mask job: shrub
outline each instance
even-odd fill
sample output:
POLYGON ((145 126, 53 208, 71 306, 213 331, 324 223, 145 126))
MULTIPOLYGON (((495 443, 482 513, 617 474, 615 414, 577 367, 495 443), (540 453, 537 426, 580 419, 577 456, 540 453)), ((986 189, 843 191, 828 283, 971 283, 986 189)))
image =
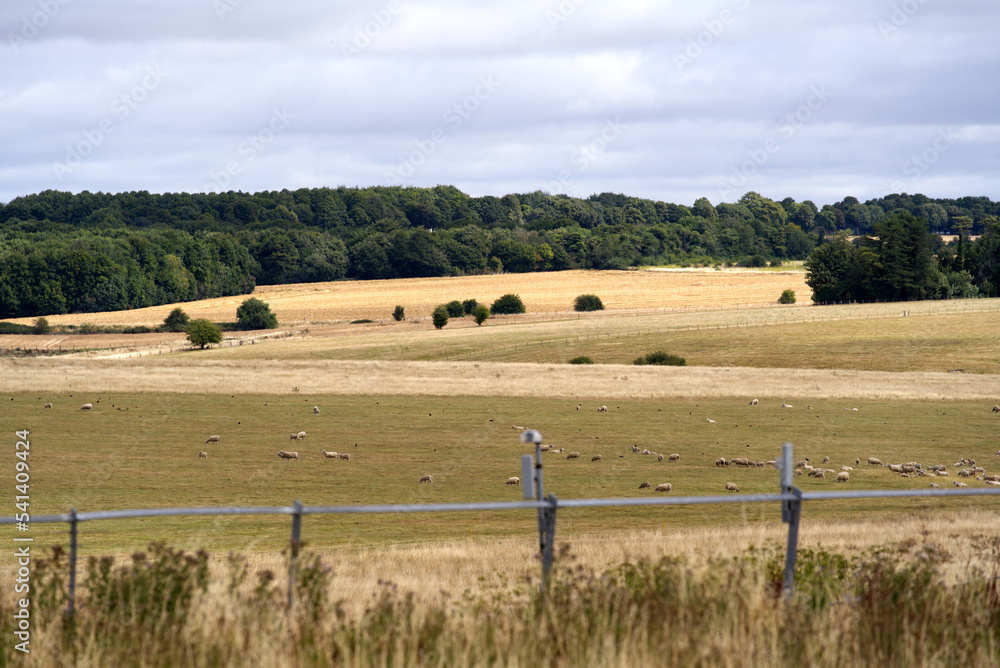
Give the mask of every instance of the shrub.
POLYGON ((180 332, 184 331, 190 320, 190 317, 184 312, 182 308, 178 307, 173 309, 165 319, 164 322, 164 327, 167 331, 176 332, 180 332))
POLYGON ((33 333, 33 328, 26 325, 22 325, 8 322, 0 322, 0 334, 29 334, 33 333))
POLYGON ((237 324, 239 328, 245 330, 272 329, 278 327, 278 322, 275 314, 270 311, 269 305, 256 298, 251 297, 245 300, 237 310, 237 324))
POLYGON ((783 291, 778 300, 778 303, 783 304, 792 304, 796 302, 796 298, 795 293, 792 289, 787 289, 783 291))
POLYGON ((479 305, 475 310, 474 314, 475 321, 478 326, 481 326, 483 322, 489 318, 491 314, 489 308, 484 305, 479 305))
POLYGON ((584 356, 579 356, 569 360, 569 364, 594 364, 594 361, 590 357, 584 356))
POLYGON ((770 263, 770 266, 773 268, 782 266, 782 260, 775 258, 777 259, 773 259, 770 263))
POLYGON ((39 317, 35 322, 31 330, 32 334, 39 335, 47 334, 51 332, 51 327, 47 319, 43 317, 39 317))
POLYGON ((403 306, 397 305, 394 310, 392 316, 396 322, 405 320, 405 310, 403 306))
POLYGON ((466 313, 463 303, 457 300, 454 300, 444 305, 450 317, 459 318, 463 317, 466 313))
POLYGON ((490 308, 491 314, 517 314, 526 312, 525 307, 519 295, 513 294, 506 294, 494 301, 490 308))
POLYGON ((756 254, 751 257, 745 260, 741 264, 745 267, 758 268, 767 267, 767 260, 762 254, 756 254))
POLYGON ((449 313, 447 307, 444 305, 440 305, 434 309, 432 316, 433 323, 436 329, 441 329, 449 322, 449 313))
POLYGON ((685 366, 687 361, 683 358, 678 356, 668 354, 663 351, 656 351, 637 358, 633 360, 633 364, 638 365, 658 365, 681 366, 685 366))
POLYGON ((195 345, 199 345, 203 350, 209 343, 219 343, 222 339, 222 333, 219 327, 214 323, 206 319, 195 319, 190 322, 185 330, 188 340, 195 345))
POLYGON ((469 299, 462 302, 465 315, 474 315, 479 305, 476 299, 469 299))
POLYGON ((583 294, 575 298, 574 305, 574 310, 578 312, 584 312, 604 310, 604 306, 601 300, 597 295, 589 294, 583 294))

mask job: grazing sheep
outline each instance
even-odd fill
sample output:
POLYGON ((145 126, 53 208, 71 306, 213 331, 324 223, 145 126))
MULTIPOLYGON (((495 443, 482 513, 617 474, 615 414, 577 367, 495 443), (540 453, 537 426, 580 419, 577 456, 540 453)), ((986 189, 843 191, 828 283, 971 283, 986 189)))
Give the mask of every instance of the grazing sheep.
POLYGON ((956 474, 960 477, 972 477, 973 473, 968 469, 962 469, 956 474))
POLYGON ((313 413, 315 414, 319 414, 320 412, 320 408, 319 410, 318 406, 313 406, 313 413))
POLYGON ((298 440, 302 440, 306 438, 306 433, 305 431, 301 431, 296 434, 298 440))
POLYGON ((889 464, 888 467, 889 468, 891 472, 900 473, 904 473, 904 471, 902 465, 896 464, 889 464))
POLYGON ((731 482, 727 482, 726 485, 726 489, 727 491, 738 492, 741 490, 740 489, 736 483, 731 482))
POLYGON ((51 409, 53 406, 54 405, 50 402, 48 402, 44 404, 43 408, 46 409, 51 409))
POLYGON ((986 485, 995 486, 1000 486, 1000 481, 990 480, 986 480, 985 483, 986 485))
POLYGON ((1000 482, 1000 474, 984 474, 984 480, 989 481, 993 481, 1000 482))
POLYGON ((81 410, 92 410, 93 408, 93 404, 89 403, 85 403, 78 409, 81 410))
POLYGON ((633 445, 632 448, 632 452, 637 454, 641 451, 640 450, 637 445, 633 445))
POLYGON ((747 467, 751 465, 749 459, 741 457, 739 458, 735 458, 731 460, 732 465, 747 467))
POLYGON ((937 483, 932 482, 930 485, 931 488, 940 488, 940 485, 937 483))
POLYGON ((648 481, 644 481, 640 483, 639 488, 640 489, 647 489, 651 486, 649 482, 648 481))
POLYGON ((817 478, 825 478, 825 469, 815 469, 809 472, 809 476, 817 478))
POLYGON ((830 458, 828 456, 824 456, 821 463, 828 463, 830 462, 830 458))
POLYGON ((652 453, 647 449, 643 449, 641 453, 643 455, 649 455, 652 453))
POLYGON ((332 459, 336 460, 338 457, 338 453, 336 452, 330 452, 323 450, 321 450, 321 454, 323 454, 326 459, 332 459))
POLYGON ((937 476, 942 476, 942 477, 950 475, 948 471, 944 470, 939 470, 935 472, 937 476))
POLYGON ((653 491, 656 492, 668 492, 672 491, 672 483, 663 483, 665 484, 660 484, 655 487, 653 491))
POLYGON ((203 451, 202 451, 200 452, 199 453, 199 458, 203 458, 207 459, 209 457, 208 456, 207 452, 203 451))
POLYGON ((505 485, 519 485, 520 483, 520 478, 516 476, 512 477, 511 477, 506 480, 505 485))
POLYGON ((594 455, 591 460, 593 462, 598 462, 602 461, 602 457, 599 453, 598 455, 594 455))
POLYGON ((352 456, 348 453, 339 453, 338 458, 342 461, 350 461, 352 456))
POLYGON ((968 483, 957 481, 953 481, 954 485, 961 488, 968 487, 968 483))
POLYGON ((780 407, 783 408, 793 408, 793 406, 785 403, 782 403, 780 407))
POLYGON ((606 405, 601 405, 597 410, 597 412, 604 412, 604 413, 608 412, 608 409, 606 405))
POLYGON ((576 451, 572 451, 567 454, 567 459, 580 459, 581 455, 580 452, 576 451))
POLYGON ((759 403, 757 399, 752 399, 749 403, 749 405, 758 405, 758 403, 759 403))
POLYGON ((657 460, 662 462, 664 459, 664 455, 660 454, 657 455, 657 460))
POLYGON ((797 476, 801 476, 803 472, 801 468, 797 468, 795 471, 795 475, 797 476))
POLYGON ((707 423, 714 424, 716 424, 716 421, 712 419, 708 418, 707 420, 706 418, 707 423))
POLYGON ((285 460, 299 459, 298 453, 293 451, 289 451, 279 450, 278 455, 279 458, 285 460))
POLYGON ((424 475, 419 479, 419 483, 433 483, 433 477, 430 475, 424 475))
POLYGON ((902 472, 907 473, 915 473, 917 469, 914 465, 905 464, 901 466, 902 470, 902 472))
POLYGON ((839 483, 840 482, 849 482, 850 478, 849 473, 845 471, 841 471, 843 472, 838 473, 836 477, 835 482, 839 483))
POLYGON ((992 412, 996 413, 1000 413, 1000 405, 994 405, 992 409, 992 412))
POLYGON ((581 403, 576 406, 576 411, 581 411, 582 407, 581 403))
POLYGON ((212 435, 208 437, 208 439, 204 442, 207 443, 220 443, 222 438, 218 435, 212 435))
POLYGON ((669 455, 669 461, 677 461, 680 459, 680 455, 677 453, 673 453, 669 455))
POLYGON ((727 466, 729 465, 729 461, 725 458, 721 457, 715 461, 715 465, 718 467, 723 466, 727 466))
POLYGON ((841 468, 842 471, 846 471, 848 472, 853 471, 853 467, 851 467, 846 465, 842 465, 841 468))
POLYGON ((856 466, 860 465, 860 459, 858 458, 856 458, 855 463, 856 466))
POLYGON ((298 433, 291 433, 290 436, 290 440, 298 440, 298 433))

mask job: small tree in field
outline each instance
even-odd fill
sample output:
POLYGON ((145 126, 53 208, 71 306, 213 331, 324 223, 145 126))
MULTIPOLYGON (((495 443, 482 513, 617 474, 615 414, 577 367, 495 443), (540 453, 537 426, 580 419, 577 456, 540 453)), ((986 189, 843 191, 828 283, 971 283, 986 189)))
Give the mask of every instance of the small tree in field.
POLYGON ((796 302, 796 298, 795 293, 792 289, 785 289, 782 293, 778 301, 781 304, 792 304, 796 302))
POLYGON ((484 305, 478 305, 473 313, 476 324, 479 326, 489 318, 491 314, 489 308, 484 305))
POLYGON ((449 313, 447 307, 444 305, 440 305, 433 310, 432 319, 435 328, 440 329, 444 327, 449 322, 449 313))
POLYGON ((569 360, 569 364, 577 365, 586 364, 594 364, 594 361, 590 357, 586 356, 579 356, 569 360))
POLYGON ((405 310, 403 306, 397 305, 394 310, 392 316, 396 322, 405 320, 405 310))
POLYGON ((479 305, 476 299, 463 300, 462 304, 466 315, 475 315, 476 310, 479 305))
POLYGON ((184 332, 191 318, 179 307, 175 307, 164 320, 164 327, 167 331, 176 332, 184 332))
POLYGON ((495 315, 500 314, 516 314, 525 313, 526 309, 519 295, 515 294, 505 294, 494 302, 490 308, 491 314, 495 315))
POLYGON ((597 295, 589 294, 583 294, 575 298, 574 305, 574 310, 578 312, 583 312, 604 310, 604 306, 601 300, 597 295))
POLYGON ((463 303, 457 300, 454 300, 444 305, 447 310, 450 317, 459 318, 463 317, 466 313, 463 303))
POLYGON ((683 358, 675 355, 668 354, 663 351, 655 351, 634 359, 632 364, 639 365, 658 365, 681 366, 685 366, 687 361, 683 358))
POLYGON ((256 298, 251 297, 245 300, 237 310, 237 320, 239 328, 245 330, 269 329, 278 328, 278 322, 275 314, 270 311, 269 305, 256 298))
POLYGON ((199 345, 203 350, 208 344, 215 343, 220 343, 222 340, 222 333, 219 327, 214 323, 206 319, 196 319, 189 322, 185 330, 188 340, 195 345, 199 345))
POLYGON ((35 322, 32 327, 32 333, 38 335, 47 334, 51 332, 51 327, 49 321, 43 317, 39 317, 35 322))

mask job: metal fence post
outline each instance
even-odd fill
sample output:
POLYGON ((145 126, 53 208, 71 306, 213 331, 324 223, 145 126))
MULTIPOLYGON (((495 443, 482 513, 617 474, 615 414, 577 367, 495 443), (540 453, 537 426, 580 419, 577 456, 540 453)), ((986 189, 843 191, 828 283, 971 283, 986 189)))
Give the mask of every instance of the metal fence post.
POLYGON ((68 594, 66 614, 67 617, 73 617, 75 610, 76 566, 77 560, 77 512, 74 506, 70 508, 70 539, 69 562, 69 575, 68 594))
POLYGON ((790 602, 794 589, 794 576, 797 554, 797 547, 802 491, 792 485, 794 468, 792 443, 784 443, 782 450, 782 455, 779 465, 781 472, 781 481, 780 485, 782 494, 791 494, 796 498, 782 501, 782 521, 790 525, 786 550, 786 558, 782 591, 785 602, 790 602))
POLYGON ((302 505, 299 500, 295 500, 293 505, 294 509, 292 516, 292 529, 290 547, 289 576, 288 587, 288 605, 290 609, 293 602, 293 595, 295 579, 295 570, 297 557, 301 543, 300 539, 301 529, 302 505))

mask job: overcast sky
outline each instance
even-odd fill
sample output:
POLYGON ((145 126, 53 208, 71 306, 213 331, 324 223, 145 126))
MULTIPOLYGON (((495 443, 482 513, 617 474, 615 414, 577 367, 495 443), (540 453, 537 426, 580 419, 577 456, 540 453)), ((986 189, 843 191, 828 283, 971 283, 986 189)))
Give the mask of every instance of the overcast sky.
POLYGON ((698 197, 732 202, 749 189, 778 200, 788 196, 824 204, 853 195, 863 200, 892 192, 922 193, 934 197, 985 195, 1000 200, 1000 39, 1000 4, 994 0, 819 0, 802 4, 776 0, 664 1, 553 0, 549 2, 384 0, 349 3, 321 0, 4 0, 0 9, 0 202, 42 190, 188 192, 349 186, 450 184, 476 196, 540 190, 583 197, 606 190, 689 205, 698 197))

